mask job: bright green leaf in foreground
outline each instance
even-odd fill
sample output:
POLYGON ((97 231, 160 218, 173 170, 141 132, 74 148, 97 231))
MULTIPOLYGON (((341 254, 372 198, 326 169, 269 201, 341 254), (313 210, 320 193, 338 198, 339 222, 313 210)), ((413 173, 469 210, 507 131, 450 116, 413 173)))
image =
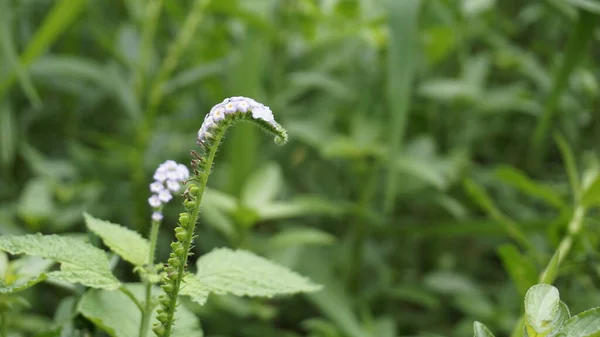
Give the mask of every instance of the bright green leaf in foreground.
POLYGON ((557 336, 564 337, 596 337, 600 336, 600 308, 595 308, 583 312, 567 320, 557 336))
POLYGON ((539 284, 530 288, 525 297, 525 306, 526 332, 529 337, 542 336, 554 336, 558 331, 562 325, 570 316, 569 311, 566 305, 560 301, 558 290, 553 286, 546 284, 539 284))
POLYGON ((212 251, 198 259, 196 276, 199 280, 209 291, 219 294, 233 294, 239 296, 252 296, 271 297, 277 295, 290 294, 302 292, 311 292, 320 290, 321 286, 315 284, 309 280, 284 267, 278 265, 264 258, 243 250, 234 251, 226 248, 221 248, 212 251))
POLYGON ((84 212, 85 221, 88 228, 102 239, 107 246, 125 260, 137 266, 141 266, 145 264, 148 258, 149 252, 149 242, 136 232, 116 224, 95 218, 84 212))
POLYGON ((107 257, 103 251, 89 244, 77 239, 55 235, 51 235, 31 234, 32 235, 12 236, 6 236, 0 237, 0 249, 8 252, 11 254, 22 254, 38 256, 64 263, 61 267, 61 271, 52 272, 48 274, 49 277, 70 282, 83 284, 90 287, 110 289, 116 289, 120 286, 120 282, 112 275, 107 257))

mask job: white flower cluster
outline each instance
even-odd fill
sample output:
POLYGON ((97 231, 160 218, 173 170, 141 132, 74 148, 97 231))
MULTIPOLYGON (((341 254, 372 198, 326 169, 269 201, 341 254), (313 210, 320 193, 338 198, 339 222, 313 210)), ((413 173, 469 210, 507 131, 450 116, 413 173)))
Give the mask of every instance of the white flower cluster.
POLYGON ((180 190, 182 182, 189 178, 190 174, 188 169, 184 164, 179 164, 172 160, 167 160, 158 167, 153 177, 154 178, 154 182, 150 184, 150 189, 153 194, 148 200, 150 206, 155 208, 151 218, 155 221, 160 221, 164 217, 158 209, 165 204, 170 201, 173 197, 172 193, 180 190))
POLYGON ((250 98, 238 96, 225 99, 223 102, 216 105, 211 109, 210 113, 205 116, 205 119, 201 127, 198 132, 198 141, 202 142, 211 136, 210 130, 214 127, 228 115, 236 113, 245 113, 251 111, 253 119, 260 119, 272 124, 275 124, 274 116, 270 108, 250 98))

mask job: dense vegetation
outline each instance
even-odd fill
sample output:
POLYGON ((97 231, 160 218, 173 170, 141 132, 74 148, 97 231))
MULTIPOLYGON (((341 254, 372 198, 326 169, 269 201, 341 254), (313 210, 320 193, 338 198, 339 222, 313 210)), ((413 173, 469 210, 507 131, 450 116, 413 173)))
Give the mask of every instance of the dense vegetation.
MULTIPOLYGON (((278 148, 254 126, 241 123, 227 132, 204 197, 190 265, 217 246, 244 249, 278 262, 324 286, 320 292, 268 299, 211 295, 205 306, 183 299, 182 310, 199 318, 206 336, 269 337, 470 336, 474 321, 482 322, 497 336, 521 336, 519 325, 526 290, 538 282, 554 284, 574 314, 600 305, 600 234, 598 216, 600 201, 600 3, 592 0, 503 1, 485 0, 128 0, 120 1, 50 0, 0 0, 0 235, 53 234, 85 238, 98 247, 105 247, 97 235, 87 233, 84 211, 149 236, 152 210, 147 203, 154 170, 167 159, 189 164, 205 114, 226 97, 244 95, 268 105, 289 135, 289 144, 278 148)), ((115 333, 92 320, 81 303, 86 288, 50 280, 14 294, 0 292, 0 336, 102 336, 115 333)), ((57 268, 51 260, 0 253, 0 287, 18 278, 57 268)), ((156 261, 167 261, 182 200, 166 205, 156 261)), ((136 283, 139 279, 130 265, 111 254, 111 267, 118 279, 136 283)))

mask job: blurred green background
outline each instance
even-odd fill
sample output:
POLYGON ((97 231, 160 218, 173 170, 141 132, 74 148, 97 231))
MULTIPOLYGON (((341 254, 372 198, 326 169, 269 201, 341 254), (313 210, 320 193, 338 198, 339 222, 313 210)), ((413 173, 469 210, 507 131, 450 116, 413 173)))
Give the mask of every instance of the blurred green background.
MULTIPOLYGON (((508 336, 520 314, 524 290, 536 280, 566 229, 573 202, 559 144, 572 155, 580 170, 596 170, 600 128, 600 3, 593 0, 212 0, 0 0, 0 235, 84 232, 83 210, 146 234, 149 228, 148 184, 157 165, 170 158, 188 164, 198 128, 211 107, 228 96, 247 95, 271 107, 278 121, 289 131, 291 142, 281 148, 249 124, 231 128, 220 151, 203 205, 195 256, 220 246, 248 249, 276 260, 327 286, 323 292, 289 298, 260 300, 212 296, 205 307, 190 306, 201 318, 206 336, 270 337, 471 336, 473 319, 483 322, 498 336, 508 336)), ((600 269, 598 213, 590 213, 584 241, 578 243, 557 279, 562 296, 575 313, 600 303, 600 269)), ((71 292, 44 283, 24 293, 31 306, 14 311, 14 327, 24 335, 59 336, 61 323, 53 314, 71 292)), ((159 260, 165 261, 180 205, 174 201, 168 206, 159 244, 159 260)), ((101 336, 83 317, 68 317, 87 336, 101 336)), ((128 265, 119 262, 114 272, 123 280, 136 281, 128 265)))

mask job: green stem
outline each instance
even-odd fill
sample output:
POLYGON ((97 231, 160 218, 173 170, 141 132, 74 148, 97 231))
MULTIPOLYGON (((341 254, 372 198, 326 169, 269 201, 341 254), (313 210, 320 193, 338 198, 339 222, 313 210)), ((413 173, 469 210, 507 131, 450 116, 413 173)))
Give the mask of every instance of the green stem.
MULTIPOLYGON (((583 222, 586 212, 586 208, 580 205, 575 208, 575 209, 568 225, 568 233, 560 242, 555 254, 558 254, 558 258, 556 262, 552 258, 546 266, 540 276, 540 283, 552 284, 556 278, 556 273, 551 271, 551 269, 557 269, 564 260, 570 251, 574 242, 575 238, 580 232, 583 226, 583 222)), ((511 334, 511 337, 517 337, 522 335, 524 320, 522 316, 511 334)))
MULTIPOLYGON (((569 222, 567 235, 562 239, 557 249, 558 259, 557 263, 560 267, 560 265, 566 257, 572 247, 575 238, 581 230, 586 210, 584 206, 577 206, 574 211, 572 218, 569 222)), ((554 281, 555 277, 548 270, 553 267, 550 262, 544 270, 540 278, 540 282, 550 284, 554 281)))
POLYGON ((123 286, 121 286, 118 290, 122 292, 131 299, 140 310, 140 311, 144 312, 142 311, 144 310, 142 305, 132 292, 130 290, 123 286))
MULTIPOLYGON (((210 149, 206 162, 205 169, 199 175, 199 180, 194 180, 194 182, 198 188, 198 192, 195 196, 195 203, 191 213, 191 217, 186 239, 184 245, 185 256, 188 256, 190 251, 194 235, 195 228, 198 217, 203 194, 206 187, 216 153, 219 145, 224 135, 224 132, 220 132, 216 137, 213 145, 210 149)), ((181 263, 177 268, 177 276, 174 280, 173 285, 173 289, 170 297, 170 301, 168 306, 167 319, 164 325, 165 331, 164 337, 169 337, 171 333, 174 321, 174 317, 178 295, 185 270, 185 263, 181 263)))
MULTIPOLYGON (((144 303, 145 307, 142 311, 142 318, 139 333, 139 337, 145 337, 147 334, 150 319, 154 305, 152 298, 152 281, 151 283, 147 277, 145 280, 145 301, 144 303)), ((150 236, 150 246, 149 253, 147 261, 148 267, 153 270, 158 233, 159 233, 160 221, 156 221, 152 221, 150 236)))

